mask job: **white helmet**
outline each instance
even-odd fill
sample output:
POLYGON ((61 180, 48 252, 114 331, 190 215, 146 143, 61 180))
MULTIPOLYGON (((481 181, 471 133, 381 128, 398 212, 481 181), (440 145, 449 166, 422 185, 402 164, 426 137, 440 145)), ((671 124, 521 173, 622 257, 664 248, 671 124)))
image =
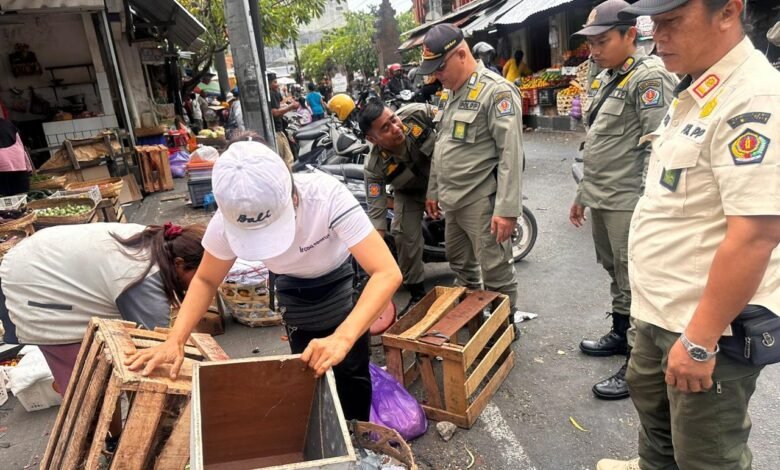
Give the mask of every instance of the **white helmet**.
POLYGON ((485 42, 478 42, 473 46, 472 51, 473 55, 482 60, 483 64, 487 65, 491 63, 494 57, 496 52, 494 47, 489 44, 485 42))

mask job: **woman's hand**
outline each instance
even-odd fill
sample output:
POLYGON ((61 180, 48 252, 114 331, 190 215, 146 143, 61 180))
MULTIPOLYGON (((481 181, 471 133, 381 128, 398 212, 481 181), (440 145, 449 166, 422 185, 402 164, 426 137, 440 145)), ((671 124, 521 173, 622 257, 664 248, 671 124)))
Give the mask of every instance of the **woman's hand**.
POLYGON ((141 375, 148 376, 158 367, 167 364, 171 365, 169 375, 171 379, 176 379, 184 359, 184 346, 171 338, 159 345, 136 352, 125 359, 124 363, 131 371, 137 371, 143 368, 141 375))
POLYGON ((301 356, 301 360, 309 366, 315 372, 315 376, 319 377, 325 374, 328 369, 341 363, 354 345, 346 338, 335 333, 324 338, 316 339, 311 340, 309 344, 301 356))

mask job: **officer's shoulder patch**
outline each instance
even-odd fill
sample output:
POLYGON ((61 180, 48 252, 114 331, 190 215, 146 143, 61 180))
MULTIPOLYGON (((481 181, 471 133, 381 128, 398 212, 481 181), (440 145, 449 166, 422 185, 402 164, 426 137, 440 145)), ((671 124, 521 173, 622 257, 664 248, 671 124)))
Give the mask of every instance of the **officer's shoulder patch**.
POLYGON ((467 100, 472 101, 477 100, 477 99, 485 86, 485 82, 480 81, 469 87, 469 91, 467 96, 467 100))
POLYGON ((493 98, 497 117, 501 117, 515 114, 514 106, 512 100, 512 96, 511 91, 499 91, 494 94, 493 98))
POLYGON ((761 163, 771 142, 769 138, 749 128, 748 128, 729 144, 729 150, 735 165, 756 164, 761 163))
POLYGON ((646 109, 662 107, 664 103, 663 94, 663 87, 660 79, 651 79, 643 81, 638 84, 638 89, 640 105, 640 109, 646 109))
POLYGON ((369 183, 368 186, 368 196, 374 198, 379 197, 381 194, 381 185, 378 183, 369 183))
POLYGON ((741 114, 727 120, 727 122, 732 129, 735 129, 740 126, 746 124, 751 123, 755 123, 766 124, 771 116, 771 113, 765 112, 751 112, 747 113, 741 114))
POLYGON ((431 130, 431 126, 426 124, 422 120, 415 116, 408 116, 403 119, 403 121, 407 129, 405 133, 409 136, 413 137, 417 143, 425 140, 430 134, 431 130))

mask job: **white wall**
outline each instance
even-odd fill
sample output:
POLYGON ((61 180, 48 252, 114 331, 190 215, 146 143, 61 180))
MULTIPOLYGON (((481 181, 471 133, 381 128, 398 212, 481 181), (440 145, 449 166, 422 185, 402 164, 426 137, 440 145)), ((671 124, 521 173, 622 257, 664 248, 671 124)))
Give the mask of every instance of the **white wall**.
MULTIPOLYGON (((56 104, 54 91, 51 87, 51 76, 46 67, 93 63, 81 16, 77 14, 48 14, 35 15, 21 14, 0 18, 0 97, 10 108, 13 100, 9 89, 13 87, 24 90, 23 97, 28 100, 30 95, 27 90, 31 85, 37 94, 54 105, 56 104), (7 56, 14 51, 15 43, 23 43, 30 46, 29 50, 35 54, 44 71, 43 75, 13 77, 7 56)), ((83 93, 88 111, 103 112, 99 94, 92 85, 78 85, 56 89, 60 105, 68 104, 62 97, 83 93)), ((85 68, 55 70, 55 77, 64 79, 64 83, 89 81, 89 77, 85 68)), ((24 114, 12 111, 12 118, 21 120, 39 118, 39 116, 24 114)), ((92 80, 96 79, 93 72, 92 80)))

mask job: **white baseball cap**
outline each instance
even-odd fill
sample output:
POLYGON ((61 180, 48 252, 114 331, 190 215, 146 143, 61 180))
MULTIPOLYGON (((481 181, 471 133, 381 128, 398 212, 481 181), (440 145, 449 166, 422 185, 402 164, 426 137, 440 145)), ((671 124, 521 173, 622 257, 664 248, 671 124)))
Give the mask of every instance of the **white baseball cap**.
POLYGON ((224 222, 226 238, 231 249, 239 258, 249 260, 263 260, 281 255, 291 246, 295 233, 295 211, 292 199, 292 175, 281 157, 268 147, 259 142, 234 142, 218 159, 213 170, 213 192, 224 222))

